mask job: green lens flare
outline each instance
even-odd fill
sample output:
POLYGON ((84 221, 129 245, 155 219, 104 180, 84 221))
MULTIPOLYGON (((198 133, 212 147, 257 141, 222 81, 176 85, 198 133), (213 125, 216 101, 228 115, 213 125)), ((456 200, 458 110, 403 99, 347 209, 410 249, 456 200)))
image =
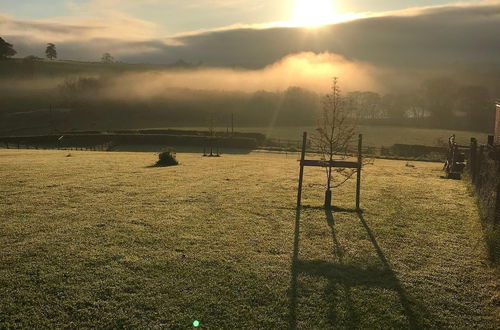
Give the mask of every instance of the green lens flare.
POLYGON ((201 323, 197 320, 196 319, 193 323, 194 328, 195 327, 198 327, 200 324, 201 323))

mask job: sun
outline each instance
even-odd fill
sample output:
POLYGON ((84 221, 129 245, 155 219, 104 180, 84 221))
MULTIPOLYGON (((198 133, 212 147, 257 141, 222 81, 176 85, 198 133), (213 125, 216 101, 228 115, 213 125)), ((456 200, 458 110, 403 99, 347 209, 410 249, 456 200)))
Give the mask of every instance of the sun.
POLYGON ((295 0, 294 15, 293 21, 294 25, 301 26, 318 26, 333 23, 335 20, 336 15, 335 14, 334 7, 331 0, 295 0))

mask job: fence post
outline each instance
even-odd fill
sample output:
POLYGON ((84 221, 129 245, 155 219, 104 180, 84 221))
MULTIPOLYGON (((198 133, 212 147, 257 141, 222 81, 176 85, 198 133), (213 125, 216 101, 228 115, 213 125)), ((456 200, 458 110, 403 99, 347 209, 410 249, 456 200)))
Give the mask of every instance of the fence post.
POLYGON ((362 134, 359 134, 358 147, 358 161, 357 176, 356 197, 356 210, 360 211, 360 193, 361 181, 362 161, 363 160, 362 153, 362 141, 363 137, 362 134))
POLYGON ((488 146, 494 146, 494 135, 488 135, 488 141, 487 139, 488 143, 487 141, 488 146))
POLYGON ((469 168, 471 175, 472 182, 475 184, 476 183, 477 175, 477 164, 478 160, 477 149, 477 141, 475 138, 471 138, 470 157, 469 164, 469 168))
POLYGON ((476 160, 477 163, 476 168, 476 182, 475 182, 477 191, 478 190, 480 190, 482 184, 481 179, 481 172, 484 149, 484 145, 480 145, 482 146, 479 146, 478 152, 476 160))
POLYGON ((500 181, 499 181, 496 188, 496 200, 494 218, 494 226, 498 226, 498 225, 500 222, 500 181))
POLYGON ((298 186, 297 203, 297 207, 298 209, 301 205, 301 201, 302 187, 304 171, 304 163, 306 150, 307 136, 307 132, 303 132, 303 140, 302 147, 300 164, 299 181, 298 186))

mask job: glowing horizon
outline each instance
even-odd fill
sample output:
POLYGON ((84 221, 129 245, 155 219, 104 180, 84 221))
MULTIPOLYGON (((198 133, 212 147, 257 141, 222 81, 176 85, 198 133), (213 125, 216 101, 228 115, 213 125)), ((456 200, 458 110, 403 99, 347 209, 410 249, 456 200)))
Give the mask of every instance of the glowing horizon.
POLYGON ((332 0, 295 0, 294 5, 293 16, 289 23, 289 25, 297 27, 320 27, 326 25, 338 23, 364 17, 364 15, 359 13, 356 14, 352 13, 341 13, 337 11, 332 0))

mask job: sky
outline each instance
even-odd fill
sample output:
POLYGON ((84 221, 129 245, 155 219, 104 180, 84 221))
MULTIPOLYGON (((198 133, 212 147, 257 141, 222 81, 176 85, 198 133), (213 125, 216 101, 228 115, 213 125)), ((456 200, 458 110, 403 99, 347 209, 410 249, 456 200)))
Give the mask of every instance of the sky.
POLYGON ((330 54, 319 58, 333 58, 380 67, 419 69, 438 69, 446 66, 499 65, 500 41, 500 1, 388 0, 273 0, 29 0, 0 0, 0 36, 14 45, 19 57, 30 55, 43 56, 46 43, 56 43, 60 59, 99 61, 103 53, 109 52, 118 60, 130 63, 172 63, 180 59, 190 62, 220 67, 262 68, 274 65, 294 54, 330 54))
MULTIPOLYGON (((0 13, 20 19, 51 19, 55 21, 64 19, 88 17, 103 18, 116 15, 124 15, 155 24, 157 34, 170 35, 193 31, 211 29, 240 24, 263 24, 277 22, 286 22, 294 19, 298 0, 202 0, 65 0, 0 0, 0 13)), ((333 0, 327 1, 336 15, 385 12, 416 7, 440 5, 459 2, 446 0, 333 0)), ((306 0, 305 3, 326 2, 322 0, 306 0)))

